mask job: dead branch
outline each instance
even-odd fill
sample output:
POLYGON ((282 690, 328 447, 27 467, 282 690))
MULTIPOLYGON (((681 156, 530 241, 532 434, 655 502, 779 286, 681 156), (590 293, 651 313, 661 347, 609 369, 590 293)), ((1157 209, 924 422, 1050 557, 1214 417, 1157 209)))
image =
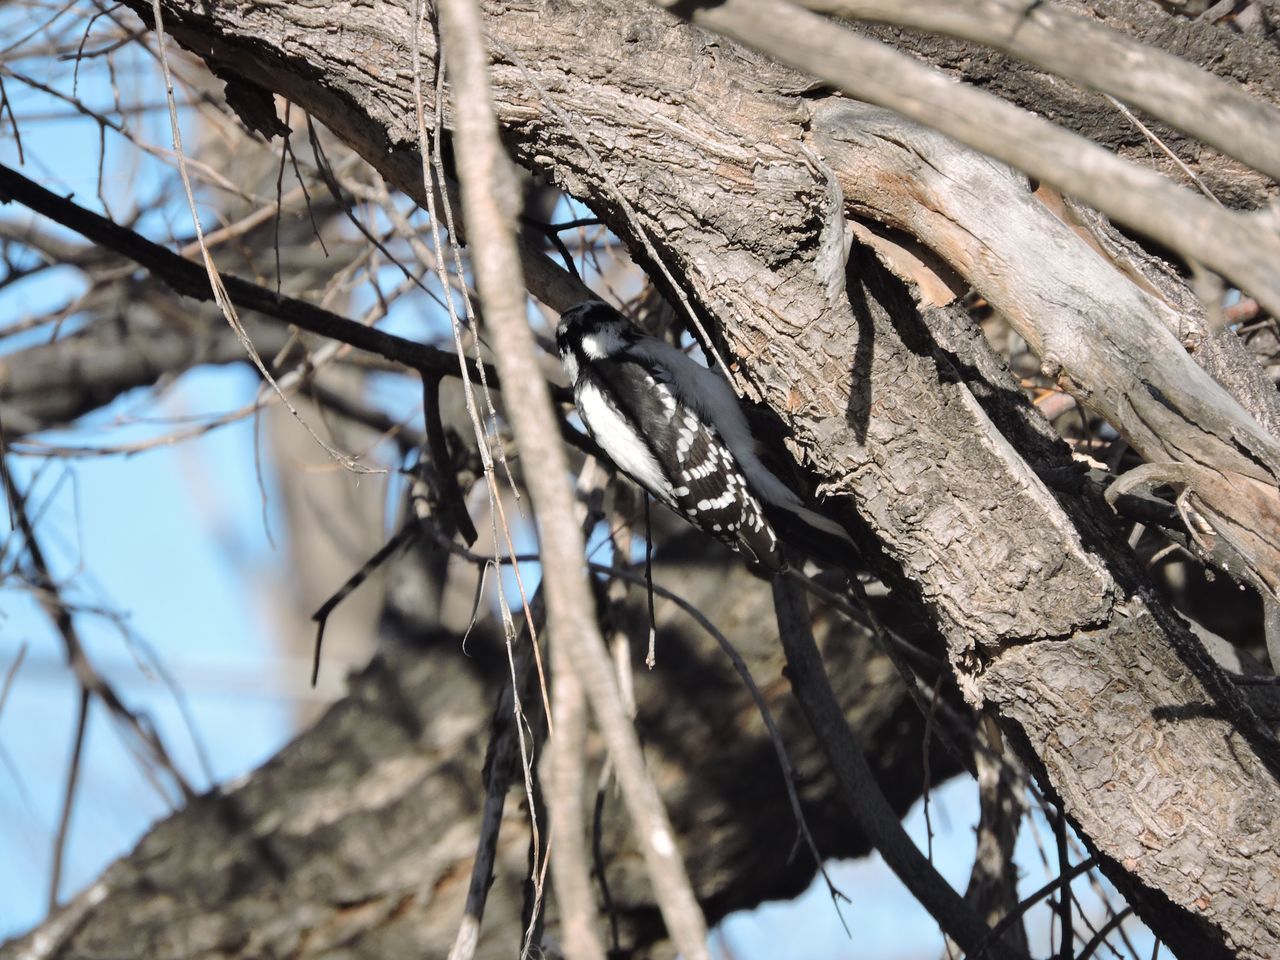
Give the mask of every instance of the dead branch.
POLYGON ((956 0, 943 4, 919 0, 801 0, 808 9, 848 18, 894 24, 929 31, 989 46, 1132 104, 1280 181, 1280 110, 1249 95, 1239 84, 1222 79, 1177 56, 1141 42, 1059 6, 1028 0, 956 0))
MULTIPOLYGON (((469 0, 448 0, 439 7, 444 42, 452 52, 447 67, 454 82, 455 140, 466 161, 460 165, 463 205, 479 291, 490 323, 505 346, 496 359, 507 385, 508 409, 521 448, 541 458, 540 468, 525 475, 541 524, 541 547, 549 621, 555 645, 578 676, 607 744, 654 883, 654 891, 674 940, 688 960, 707 960, 705 920, 690 887, 663 805, 648 775, 633 726, 621 706, 615 678, 593 614, 593 604, 586 580, 583 539, 573 522, 573 499, 565 479, 568 468, 545 382, 539 373, 532 334, 525 315, 525 289, 514 240, 515 199, 510 164, 499 142, 480 18, 469 0)), ((561 831, 582 829, 576 816, 561 831)), ((579 944, 584 951, 593 950, 590 934, 579 944)), ((586 877, 585 857, 579 868, 586 877)))
POLYGON ((1280 235, 1275 214, 1268 211, 1230 213, 1160 175, 1123 160, 1086 139, 991 95, 956 83, 905 55, 784 0, 730 0, 719 5, 693 8, 692 21, 755 48, 812 75, 832 83, 857 98, 891 108, 1012 165, 1102 211, 1193 261, 1205 264, 1253 294, 1273 312, 1280 312, 1280 282, 1270 265, 1280 259, 1280 235))

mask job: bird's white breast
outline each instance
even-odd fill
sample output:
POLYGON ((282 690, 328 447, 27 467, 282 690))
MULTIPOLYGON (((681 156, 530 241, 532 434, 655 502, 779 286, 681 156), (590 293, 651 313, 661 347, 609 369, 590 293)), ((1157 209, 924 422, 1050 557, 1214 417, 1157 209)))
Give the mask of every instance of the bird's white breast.
POLYGON ((580 413, 592 436, 619 468, 631 476, 658 498, 670 502, 672 496, 670 484, 647 446, 626 418, 615 409, 604 394, 589 381, 581 385, 576 398, 580 413))

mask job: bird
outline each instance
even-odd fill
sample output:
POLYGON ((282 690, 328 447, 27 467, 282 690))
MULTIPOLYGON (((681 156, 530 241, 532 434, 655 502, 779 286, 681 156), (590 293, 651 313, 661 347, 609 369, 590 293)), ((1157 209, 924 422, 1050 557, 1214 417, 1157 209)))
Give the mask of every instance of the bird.
POLYGON ((572 387, 576 408, 587 432, 620 471, 691 524, 743 555, 752 571, 768 577, 783 571, 788 563, 776 527, 798 537, 800 549, 821 560, 856 550, 848 533, 835 522, 806 507, 800 497, 761 462, 749 424, 728 381, 670 344, 641 332, 616 309, 600 300, 587 300, 562 312, 556 330, 556 346, 572 387))

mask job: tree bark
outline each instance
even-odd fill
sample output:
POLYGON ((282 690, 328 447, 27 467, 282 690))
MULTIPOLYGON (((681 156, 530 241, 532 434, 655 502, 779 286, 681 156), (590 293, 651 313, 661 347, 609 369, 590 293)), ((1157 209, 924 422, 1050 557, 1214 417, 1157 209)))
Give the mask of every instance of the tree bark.
MULTIPOLYGON (((502 687, 511 683, 500 636, 482 627, 466 639, 441 627, 438 608, 421 610, 421 577, 416 553, 387 572, 395 599, 383 633, 405 637, 351 680, 350 692, 312 727, 254 774, 199 799, 153 829, 133 851, 33 933, 0 947, 3 960, 39 955, 50 960, 100 960, 128 955, 164 958, 354 956, 445 956, 461 919, 476 844, 487 740, 510 716, 492 714, 502 687)), ((767 899, 793 897, 807 885, 816 866, 801 849, 773 750, 748 694, 715 644, 672 604, 658 598, 658 667, 635 674, 639 730, 709 922, 767 899)), ((773 709, 797 773, 800 795, 819 849, 828 858, 866 854, 867 841, 853 831, 819 746, 789 696, 768 594, 721 547, 663 521, 667 549, 655 565, 655 582, 673 586, 732 637, 773 709)), ((840 680, 842 704, 897 812, 904 812, 922 790, 924 721, 872 640, 830 611, 820 611, 816 623, 829 667, 840 680)), ((617 792, 606 791, 601 846, 622 947, 636 957, 673 957, 617 792)), ((509 960, 519 944, 529 832, 519 772, 508 795, 477 956, 483 960, 509 960)), ((631 637, 631 662, 639 666, 647 640, 643 596, 635 590, 609 617, 631 637)), ((930 764, 935 784, 958 769, 935 738, 930 764)), ((456 588, 469 595, 476 571, 467 565, 455 573, 456 588)), ((595 784, 602 757, 591 756, 588 782, 595 784)), ((524 705, 536 715, 536 692, 524 705)))
MULTIPOLYGON (((861 245, 848 250, 843 182, 805 141, 827 99, 805 97, 806 79, 634 1, 485 5, 499 118, 515 158, 591 205, 627 240, 647 268, 662 263, 703 320, 712 320, 716 347, 736 359, 739 387, 762 404, 833 511, 885 551, 884 576, 932 613, 965 697, 986 705, 1158 935, 1180 955, 1266 957, 1280 952, 1280 831, 1275 744, 1180 621, 1157 599, 1127 553, 1115 547, 1110 520, 987 347, 953 306, 925 307, 861 245)), ((232 82, 280 93, 322 119, 402 190, 419 196, 406 9, 385 5, 344 8, 338 30, 330 4, 219 6, 174 0, 164 3, 167 30, 232 82)), ((373 767, 353 772, 357 796, 378 789, 373 767)), ((397 784, 425 784, 428 770, 414 765, 397 784)), ((549 283, 539 295, 563 308, 565 291, 549 283)))

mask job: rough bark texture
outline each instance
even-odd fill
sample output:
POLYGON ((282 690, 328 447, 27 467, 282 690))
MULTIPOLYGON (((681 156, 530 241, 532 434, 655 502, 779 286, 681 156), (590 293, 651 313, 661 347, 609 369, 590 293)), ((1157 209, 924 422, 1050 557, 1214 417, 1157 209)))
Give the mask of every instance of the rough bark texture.
MULTIPOLYGON (((835 173, 804 144, 824 100, 801 97, 806 80, 631 0, 598 3, 486 4, 499 115, 515 157, 598 209, 637 252, 642 231, 736 362, 740 385, 780 421, 799 463, 817 477, 832 511, 868 528, 886 552, 885 574, 932 611, 966 696, 986 703, 1158 934, 1181 956, 1270 957, 1280 952, 1280 830, 1274 745, 1191 636, 1110 543, 1106 518, 1075 479, 1067 453, 1048 439, 985 346, 950 307, 919 313, 913 295, 861 247, 847 256, 844 200, 835 173), (637 223, 623 217, 621 196, 639 213, 637 223)), ((313 3, 221 7, 175 0, 164 4, 168 31, 227 77, 281 93, 321 118, 400 187, 416 194, 407 8, 313 3)), ((379 771, 376 763, 348 772, 357 798, 375 795, 387 782, 426 789, 435 777, 420 759, 379 771)), ((329 907, 315 927, 354 909, 341 878, 325 878, 329 907)), ((359 801, 353 813, 380 829, 398 819, 359 801)), ((685 847, 697 871, 716 845, 699 832, 697 847, 685 847)), ((375 892, 372 910, 394 911, 403 900, 375 892)), ((361 845, 381 843, 373 827, 360 831, 361 845)), ((698 778, 676 786, 676 792, 706 789, 698 778)), ((445 874, 408 884, 426 892, 445 874)), ((716 902, 704 875, 696 878, 705 900, 716 902)), ((436 843, 457 839, 442 821, 436 843)), ((320 818, 325 806, 298 804, 320 818)))
MULTIPOLYGON (((1100 413, 1152 464, 1168 464, 1161 472, 1193 490, 1188 498, 1218 536, 1240 546, 1246 560, 1232 558, 1230 566, 1267 592, 1280 587, 1280 494, 1275 487, 1280 446, 1263 424, 1277 416, 1276 392, 1255 404, 1267 418, 1252 416, 1203 365, 1216 341, 1207 335, 1202 310, 1185 301, 1169 303, 1164 275, 1148 275, 1129 258, 1116 262, 1097 237, 1064 214, 1061 219, 1031 192, 1024 178, 1006 167, 881 109, 836 101, 815 109, 812 142, 835 170, 850 205, 860 216, 902 231, 926 245, 979 291, 1031 345, 1048 375, 1100 413), (1210 349, 1193 358, 1184 346, 1208 339, 1210 349), (1045 269, 1045 264, 1070 264, 1070 269, 1045 269), (906 190, 885 185, 907 183, 906 190)), ((1238 397, 1255 398, 1251 385, 1228 380, 1238 397)))
MULTIPOLYGON (((387 631, 416 639, 412 646, 393 648, 352 681, 351 692, 312 728, 249 778, 200 799, 162 824, 38 932, 0 948, 5 960, 31 955, 66 960, 105 960, 122 957, 444 957, 460 921, 477 839, 482 766, 499 690, 509 681, 505 655, 492 633, 462 637, 438 630, 440 607, 424 610, 421 569, 405 562, 390 573, 397 599, 387 631)), ((639 668, 645 642, 643 598, 635 595, 612 616, 632 633, 640 732, 709 921, 762 900, 794 896, 811 880, 815 864, 801 849, 773 751, 746 691, 712 640, 670 603, 658 600, 658 666, 652 673, 639 668)), ((732 636, 774 710, 799 776, 801 794, 819 847, 827 857, 865 854, 866 841, 852 831, 820 749, 788 695, 768 594, 720 548, 689 534, 672 538, 670 557, 657 563, 656 581, 673 585, 732 636)), ((921 792, 923 720, 873 642, 832 614, 821 613, 818 627, 850 721, 865 740, 893 805, 903 811, 921 792)), ((673 957, 616 793, 607 793, 602 847, 622 946, 637 956, 673 957)), ((519 938, 529 835, 523 788, 517 771, 507 802, 478 958, 512 958, 519 938)), ((945 752, 935 749, 931 762, 935 783, 957 769, 945 752)), ((594 784, 600 761, 597 748, 588 780, 594 784)), ((454 578, 467 593, 472 571, 454 578)))
MULTIPOLYGON (((892 27, 866 24, 858 29, 916 53, 960 79, 989 91, 1108 146, 1132 160, 1153 165, 1183 183, 1186 175, 1136 126, 1100 94, 1057 79, 1053 75, 997 51, 950 39, 892 27)), ((1219 76, 1241 82, 1255 97, 1280 105, 1280 66, 1273 40, 1215 27, 1208 23, 1168 15, 1149 0, 1068 0, 1059 4, 1141 41, 1165 49, 1219 76)), ((1275 182, 1164 124, 1143 116, 1145 124, 1228 206, 1262 206, 1278 192, 1275 182)))

